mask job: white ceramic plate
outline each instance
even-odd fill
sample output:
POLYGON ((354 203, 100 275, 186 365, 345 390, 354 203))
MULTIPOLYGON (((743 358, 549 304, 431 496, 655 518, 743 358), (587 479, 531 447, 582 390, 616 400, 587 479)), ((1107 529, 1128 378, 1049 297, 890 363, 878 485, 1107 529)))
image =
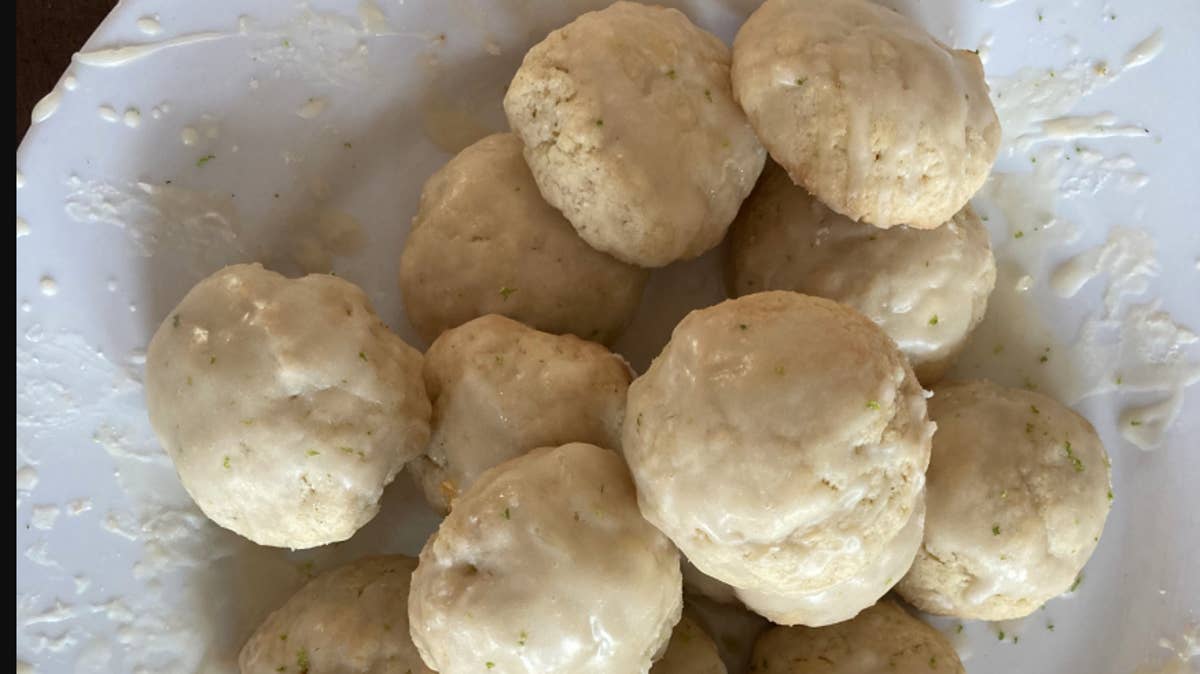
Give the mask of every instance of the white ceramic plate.
MULTIPOLYGON (((384 513, 348 543, 301 554, 258 548, 206 522, 191 505, 143 419, 139 355, 157 324, 192 284, 225 263, 257 259, 286 272, 299 272, 297 242, 324 232, 320 223, 360 224, 368 242, 361 249, 328 241, 333 270, 365 287, 382 316, 411 343, 419 344, 403 316, 395 281, 399 252, 424 179, 467 142, 503 126, 501 94, 525 50, 552 28, 603 2, 539 0, 376 0, 377 4, 130 0, 105 20, 48 99, 17 153, 17 670, 24 672, 233 672, 236 651, 256 622, 313 572, 375 550, 415 552, 437 522, 403 476, 387 491, 384 513)), ((1195 347, 1175 324, 1200 326, 1200 195, 1200 78, 1200 6, 1193 0, 1038 3, 1008 0, 910 0, 896 5, 956 47, 986 49, 987 68, 1010 142, 977 206, 988 218, 1003 271, 990 316, 959 371, 1042 388, 1070 402, 1098 426, 1112 455, 1117 505, 1078 590, 1017 625, 969 624, 957 639, 972 672, 1125 672, 1172 657, 1160 638, 1179 650, 1200 614, 1200 442, 1200 397, 1183 389, 1200 375, 1195 347), (1106 242, 1115 242, 1094 260, 1100 273, 1072 298, 1058 297, 1051 282, 1064 259, 1106 242), (1155 434, 1158 417, 1177 415, 1152 453, 1126 440, 1155 434), (1043 125, 1047 118, 1104 114, 1043 125)), ((656 272, 635 326, 618 347, 643 367, 686 310, 722 299, 717 254, 656 272)), ((728 40, 755 3, 749 0, 678 1, 693 20, 728 40)))

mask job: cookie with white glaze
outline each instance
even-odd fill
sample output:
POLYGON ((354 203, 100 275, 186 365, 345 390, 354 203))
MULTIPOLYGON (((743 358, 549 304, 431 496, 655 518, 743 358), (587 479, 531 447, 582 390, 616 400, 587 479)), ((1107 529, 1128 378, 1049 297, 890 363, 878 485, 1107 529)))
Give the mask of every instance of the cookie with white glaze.
POLYGON ((978 54, 944 46, 913 21, 888 8, 868 0, 767 0, 744 22, 734 42, 732 66, 733 92, 769 153, 797 183, 830 208, 850 218, 885 228, 901 224, 919 228, 935 228, 950 220, 981 187, 997 154, 1001 134, 978 54))

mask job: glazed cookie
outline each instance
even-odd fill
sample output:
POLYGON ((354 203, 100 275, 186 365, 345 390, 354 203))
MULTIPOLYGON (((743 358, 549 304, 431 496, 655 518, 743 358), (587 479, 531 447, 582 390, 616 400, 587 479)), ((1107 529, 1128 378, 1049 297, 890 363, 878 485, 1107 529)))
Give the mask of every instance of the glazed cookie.
POLYGON ((592 674, 645 673, 667 644, 681 611, 682 601, 678 551, 638 513, 635 489, 620 455, 592 445, 578 443, 534 450, 487 471, 463 494, 422 551, 408 602, 412 638, 426 664, 442 674, 474 674, 492 669, 499 674, 592 674))
POLYGON ((159 326, 147 351, 145 386, 149 417, 158 439, 174 463, 184 487, 209 519, 259 544, 293 548, 309 548, 346 539, 375 516, 383 489, 409 460, 420 454, 429 439, 430 406, 421 378, 422 356, 383 325, 360 288, 332 275, 311 275, 292 280, 252 263, 225 268, 197 284, 159 326))
POLYGON ((1111 504, 1112 493, 1107 453, 1089 421, 1049 397, 1029 391, 1002 387, 984 380, 941 384, 930 403, 930 415, 938 425, 928 476, 927 515, 924 541, 909 572, 896 589, 906 600, 925 612, 969 619, 1004 620, 1022 618, 1071 587, 1099 541, 1111 504))
POLYGON ((433 406, 432 435, 426 454, 409 464, 431 505, 442 512, 487 469, 534 448, 576 442, 587 442, 607 447, 619 447, 626 392, 632 373, 625 361, 602 346, 570 335, 559 336, 541 332, 501 316, 487 315, 443 333, 427 351, 424 368, 425 385, 433 406))
POLYGON ((933 428, 926 416, 924 394, 904 357, 879 327, 854 310, 832 301, 778 290, 750 295, 692 312, 676 328, 668 344, 646 373, 629 387, 623 449, 638 488, 639 503, 646 518, 668 536, 700 571, 738 589, 769 593, 811 593, 827 590, 867 570, 919 509, 933 428))
POLYGON ((400 282, 407 318, 425 340, 432 341, 442 332, 488 313, 502 314, 542 330, 558 334, 569 333, 603 343, 612 343, 628 324, 638 306, 648 272, 597 251, 582 240, 565 218, 542 198, 522 155, 522 142, 511 133, 491 135, 466 148, 427 181, 400 260, 400 282))
POLYGON ((954 648, 940 632, 913 616, 894 601, 883 601, 864 611, 852 620, 822 628, 776 627, 762 634, 754 649, 754 672, 761 674, 964 674, 964 669, 954 648))
POLYGON ((802 188, 794 185, 783 170, 772 161, 731 228, 727 272, 730 293, 736 296, 767 290, 791 290, 833 299, 857 309, 883 328, 908 358, 921 382, 928 387, 941 378, 964 346, 971 332, 983 318, 995 281, 996 269, 986 230, 969 205, 940 227, 928 231, 899 226, 886 230, 853 221, 826 208, 802 188))
POLYGON ((314 578, 264 621, 241 650, 239 660, 240 674, 271 674, 309 671, 322 674, 436 674, 424 666, 409 636, 406 598, 409 592, 411 574, 418 564, 415 558, 398 555, 366 558, 340 567, 314 578))
POLYGON ((734 94, 772 157, 785 168, 792 180, 830 208, 850 218, 884 228, 904 224, 918 228, 940 227, 962 209, 986 179, 999 147, 1000 129, 977 53, 947 48, 908 18, 869 0, 766 0, 739 29, 733 48, 732 78, 734 94))
POLYGON ((618 1, 604 10, 586 13, 530 49, 506 92, 504 106, 510 125, 524 143, 526 159, 544 198, 563 213, 588 244, 627 262, 648 268, 698 256, 720 242, 742 201, 748 195, 762 167, 766 154, 730 91, 728 48, 712 35, 696 27, 678 10, 618 1))

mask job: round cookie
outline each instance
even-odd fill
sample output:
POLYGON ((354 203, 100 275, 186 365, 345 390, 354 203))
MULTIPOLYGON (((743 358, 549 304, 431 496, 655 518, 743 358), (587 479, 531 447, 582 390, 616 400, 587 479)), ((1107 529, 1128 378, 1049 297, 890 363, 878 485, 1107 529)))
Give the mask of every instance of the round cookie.
POLYGON ((1026 617, 1050 599, 1069 590, 1098 542, 1112 502, 1108 455, 1089 421, 1045 395, 981 381, 947 383, 936 388, 929 412, 938 425, 928 476, 925 538, 911 569, 896 589, 906 600, 925 612, 968 619, 1003 620, 1026 617))
POLYGON ((426 664, 442 674, 475 674, 489 669, 501 674, 612 674, 626 671, 645 674, 666 645, 681 612, 682 598, 678 553, 668 540, 639 515, 634 486, 619 454, 577 442, 555 448, 538 448, 485 472, 456 504, 422 551, 408 602, 412 637, 426 664))
POLYGON ((147 352, 145 384, 149 419, 160 442, 173 461, 185 488, 209 519, 259 544, 305 549, 346 539, 375 516, 382 492, 408 460, 420 454, 428 440, 430 407, 421 378, 422 356, 390 331, 373 311, 365 294, 355 285, 327 274, 288 279, 257 264, 229 266, 198 283, 157 329, 147 352))
POLYGON ((894 601, 881 601, 851 620, 822 628, 776 627, 763 634, 755 645, 753 664, 757 674, 964 674, 964 669, 954 648, 940 632, 910 614, 894 601))
POLYGON ((322 674, 435 674, 423 664, 409 636, 406 598, 417 559, 396 555, 362 559, 322 574, 309 582, 264 621, 243 647, 239 656, 240 674, 271 674, 309 671, 322 674))
POLYGON ((727 669, 721 658, 717 647, 712 638, 694 621, 685 613, 674 629, 665 654, 651 668, 651 674, 727 674, 727 669))
POLYGON ((853 221, 828 209, 798 186, 772 161, 731 227, 728 263, 728 286, 734 296, 769 290, 791 290, 833 299, 857 309, 882 327, 908 358, 921 382, 928 386, 940 379, 966 343, 968 336, 984 317, 988 298, 995 284, 996 269, 986 230, 969 205, 943 225, 929 231, 900 226, 886 230, 853 221))
POLYGON ((536 447, 556 446, 570 442, 586 442, 606 447, 619 447, 626 392, 632 376, 628 364, 602 346, 570 335, 560 336, 540 332, 502 316, 488 314, 442 334, 427 351, 424 366, 425 386, 433 405, 432 436, 425 454, 409 464, 431 505, 445 513, 451 502, 486 470, 536 447))
POLYGON ((785 168, 792 180, 834 210, 852 219, 885 228, 902 224, 920 228, 938 227, 962 209, 986 179, 999 147, 1000 129, 977 53, 947 48, 908 18, 869 0, 766 0, 742 26, 734 42, 732 70, 733 92, 771 156, 785 168))
POLYGON ((424 339, 431 342, 443 331, 490 312, 505 315, 542 330, 558 334, 569 333, 607 344, 615 340, 630 321, 639 303, 648 272, 595 250, 581 239, 564 217, 541 197, 523 157, 521 141, 511 133, 491 135, 469 146, 427 180, 400 259, 399 281, 408 319, 424 339))
POLYGON ((903 355, 876 325, 852 309, 825 299, 777 290, 751 295, 692 312, 677 326, 670 341, 646 373, 630 385, 622 447, 637 485, 641 511, 704 573, 737 588, 772 593, 820 592, 863 572, 905 525, 919 506, 933 429, 926 416, 924 394, 903 355))
POLYGON ((751 589, 735 591, 737 597, 750 609, 777 624, 820 627, 852 619, 863 610, 873 605, 903 577, 910 567, 922 539, 925 508, 922 500, 904 528, 880 551, 875 559, 859 574, 820 591, 809 593, 790 593, 764 592, 751 589))
POLYGON ((659 267, 677 260, 695 257, 718 244, 761 170, 766 154, 731 93, 729 76, 730 50, 712 35, 696 27, 678 10, 618 1, 604 10, 585 13, 529 50, 506 93, 503 104, 511 127, 525 145, 525 158, 545 200, 560 210, 590 245, 628 262, 646 267, 659 267))

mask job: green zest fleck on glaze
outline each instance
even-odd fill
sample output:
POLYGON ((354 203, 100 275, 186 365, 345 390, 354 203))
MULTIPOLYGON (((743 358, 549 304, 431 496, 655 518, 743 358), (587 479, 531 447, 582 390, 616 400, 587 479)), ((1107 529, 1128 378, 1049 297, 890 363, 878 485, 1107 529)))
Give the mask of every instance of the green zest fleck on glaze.
POLYGON ((223 467, 227 470, 231 468, 231 458, 228 456, 224 456, 223 463, 223 467))
POLYGON ((180 318, 178 314, 174 314, 172 318, 173 326, 174 328, 178 328, 180 325, 180 318))
POLYGON ((866 403, 866 407, 870 409, 876 410, 880 410, 881 408, 880 404, 876 400, 871 400, 866 403))
POLYGON ((199 158, 196 162, 196 167, 202 167, 206 165, 211 160, 215 159, 215 155, 209 154, 199 158))
POLYGON ((595 122, 595 126, 599 127, 603 127, 604 123, 603 119, 597 119, 595 122))
POLYGON ((1078 588, 1082 582, 1083 578, 1083 574, 1082 573, 1077 576, 1075 580, 1068 590, 1068 592, 1075 592, 1078 588))
POLYGON ((1073 465, 1076 472, 1083 472, 1085 468, 1082 462, 1074 453, 1070 441, 1065 441, 1064 450, 1068 459, 1073 465))
POLYGON ((1034 414, 1040 414, 1039 410, 1036 406, 1031 404, 1030 407, 1030 411, 1034 414))
POLYGON ((528 635, 527 635, 526 631, 522 630, 519 635, 518 641, 518 645, 523 647, 526 643, 528 635))
POLYGON ((320 452, 316 450, 312 449, 308 449, 306 453, 308 457, 316 456, 320 454, 320 452))
POLYGON ((511 520, 511 515, 510 510, 507 506, 503 511, 502 515, 505 520, 511 520))
POLYGON ((495 668, 495 663, 491 661, 487 661, 485 664, 486 668, 490 670, 491 669, 495 668))
POLYGON ((509 296, 516 292, 516 289, 511 287, 503 286, 499 289, 499 293, 505 301, 510 297, 509 296))
POLYGON ((1136 427, 1142 425, 1143 422, 1139 420, 1131 420, 1130 423, 1131 426, 1136 427))
POLYGON ((936 657, 931 657, 929 660, 929 665, 930 669, 936 669, 937 667, 936 661, 936 657))
POLYGON ((935 326, 938 324, 939 320, 938 316, 935 314, 929 319, 928 324, 931 326, 935 326))
POLYGON ((795 80, 795 85, 798 86, 802 86, 806 83, 807 79, 806 77, 800 77, 795 80))
POLYGON ((1024 234, 1024 232, 1022 231, 1018 231, 1014 233, 1013 238, 1018 239, 1023 238, 1024 234))
POLYGON ((297 666, 301 674, 308 674, 309 670, 309 657, 306 649, 301 649, 297 651, 297 666))
POLYGON ((358 354, 359 359, 365 362, 368 360, 364 352, 360 351, 358 354))
POLYGON ((704 93, 705 97, 708 102, 712 102, 712 95, 710 90, 709 89, 705 89, 704 93))
POLYGON ((996 536, 1000 535, 1001 531, 1000 527, 998 524, 994 524, 992 528, 992 533, 995 537, 996 536))
POLYGON ((963 624, 959 623, 956 627, 956 634, 961 634, 964 628, 963 624))
POLYGON ((677 78, 677 74, 675 69, 671 68, 666 72, 667 77, 673 80, 677 78))
POLYGON ((1002 641, 1004 640, 1006 635, 1004 631, 999 631, 997 636, 998 640, 1002 641))

